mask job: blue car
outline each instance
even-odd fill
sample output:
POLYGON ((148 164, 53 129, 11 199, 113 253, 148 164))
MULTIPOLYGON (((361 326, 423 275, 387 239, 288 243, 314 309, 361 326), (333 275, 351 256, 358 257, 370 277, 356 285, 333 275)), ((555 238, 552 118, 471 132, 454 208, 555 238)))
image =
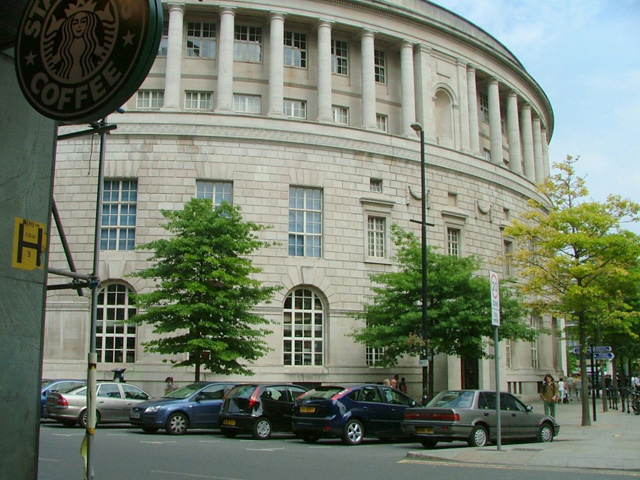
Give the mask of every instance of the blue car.
POLYGON ((340 386, 321 386, 309 391, 297 399, 292 418, 292 432, 306 442, 313 443, 324 437, 338 437, 347 445, 356 445, 361 443, 365 437, 386 438, 398 438, 408 436, 401 429, 405 409, 416 406, 415 401, 405 394, 391 387, 372 384, 363 384, 348 387, 340 386))
POLYGON ((71 379, 60 379, 56 380, 43 380, 41 387, 41 401, 40 418, 44 418, 44 410, 46 402, 47 395, 51 393, 57 392, 64 391, 73 387, 77 386, 81 386, 85 384, 87 380, 71 379))
POLYGON ((200 429, 219 428, 219 421, 218 417, 224 396, 235 384, 229 383, 196 382, 173 391, 159 400, 140 403, 132 408, 129 415, 129 422, 136 426, 140 426, 146 433, 154 433, 163 428, 170 434, 175 435, 185 434, 188 429, 200 429))

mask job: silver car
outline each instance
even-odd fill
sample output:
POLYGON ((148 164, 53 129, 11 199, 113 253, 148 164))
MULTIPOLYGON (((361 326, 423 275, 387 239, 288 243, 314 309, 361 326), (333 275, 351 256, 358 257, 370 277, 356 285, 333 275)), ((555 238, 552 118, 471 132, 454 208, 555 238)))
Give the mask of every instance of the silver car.
MULTIPOLYGON (((418 438, 424 447, 433 448, 439 442, 450 442, 456 440, 466 441, 470 446, 483 446, 497 438, 496 392, 476 390, 448 390, 438 393, 426 406, 412 408, 405 410, 402 428, 406 434, 418 438)), ((552 416, 532 412, 532 406, 526 405, 512 394, 500 392, 501 438, 507 440, 524 440, 529 439, 541 442, 550 442, 559 432, 560 427, 552 416)))
MULTIPOLYGON (((96 408, 97 412, 96 423, 128 423, 130 409, 136 404, 148 400, 152 397, 140 388, 132 384, 113 382, 101 382, 97 385, 96 408)), ((87 420, 87 386, 73 388, 63 392, 54 392, 47 396, 45 408, 45 417, 53 419, 62 423, 66 426, 74 426, 77 422, 82 428, 86 428, 87 420)))

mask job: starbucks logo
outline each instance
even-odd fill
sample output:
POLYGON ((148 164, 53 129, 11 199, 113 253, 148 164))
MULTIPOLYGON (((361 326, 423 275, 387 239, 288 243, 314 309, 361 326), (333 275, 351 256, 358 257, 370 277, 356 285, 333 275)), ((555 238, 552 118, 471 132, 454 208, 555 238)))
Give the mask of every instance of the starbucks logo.
POLYGON ((160 0, 63 0, 44 2, 40 0, 31 0, 25 9, 18 37, 15 60, 19 83, 26 98, 33 107, 45 116, 66 123, 78 123, 95 121, 112 112, 128 100, 145 78, 155 58, 162 31, 162 12, 160 0))

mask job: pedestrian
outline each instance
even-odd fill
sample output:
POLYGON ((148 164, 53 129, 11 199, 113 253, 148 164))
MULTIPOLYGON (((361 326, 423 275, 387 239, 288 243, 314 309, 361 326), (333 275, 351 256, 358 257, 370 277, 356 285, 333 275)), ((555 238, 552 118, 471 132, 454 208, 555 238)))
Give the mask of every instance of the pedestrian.
POLYGON ((551 374, 545 374, 544 381, 540 391, 540 396, 544 403, 545 414, 554 417, 556 416, 556 404, 558 400, 558 393, 559 395, 558 387, 553 378, 551 374))
POLYGON ((568 375, 566 379, 566 391, 569 402, 573 400, 574 392, 574 379, 572 375, 568 375))
POLYGON ((402 392, 406 394, 407 392, 408 394, 408 388, 406 382, 405 377, 401 377, 400 381, 397 388, 402 392))
POLYGON ((634 388, 636 391, 640 391, 640 373, 636 376, 632 377, 632 380, 634 388))
POLYGON ((558 404, 562 404, 564 402, 566 393, 566 384, 563 378, 564 377, 560 377, 558 383, 558 398, 557 402, 558 404))
POLYGON ((575 382, 576 390, 576 394, 578 401, 581 397, 582 391, 582 380, 580 375, 578 375, 575 382))
POLYGON ((398 388, 399 379, 399 375, 397 374, 396 373, 391 381, 391 387, 394 388, 398 388))
POLYGON ((385 386, 391 386, 391 383, 389 379, 384 379, 383 384, 385 386))
POLYGON ((176 389, 173 378, 173 377, 168 376, 165 380, 165 386, 164 393, 165 397, 167 395, 176 389))

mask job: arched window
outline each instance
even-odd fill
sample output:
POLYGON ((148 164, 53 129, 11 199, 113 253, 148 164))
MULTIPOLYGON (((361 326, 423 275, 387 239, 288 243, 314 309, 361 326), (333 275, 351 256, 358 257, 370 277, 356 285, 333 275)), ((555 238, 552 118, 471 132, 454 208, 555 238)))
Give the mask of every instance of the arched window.
POLYGON ((452 102, 450 97, 446 91, 442 90, 438 90, 435 96, 435 121, 436 137, 440 146, 453 147, 454 143, 453 128, 453 123, 452 102))
POLYGON ((309 289, 300 288, 291 292, 285 299, 283 314, 283 338, 284 366, 316 366, 323 365, 324 360, 323 356, 325 319, 324 306, 319 296, 309 289))
POLYGON ((123 284, 114 283, 106 286, 99 292, 97 302, 96 350, 98 362, 111 363, 135 363, 136 341, 136 325, 125 322, 136 313, 136 309, 130 301, 131 289, 123 284))

